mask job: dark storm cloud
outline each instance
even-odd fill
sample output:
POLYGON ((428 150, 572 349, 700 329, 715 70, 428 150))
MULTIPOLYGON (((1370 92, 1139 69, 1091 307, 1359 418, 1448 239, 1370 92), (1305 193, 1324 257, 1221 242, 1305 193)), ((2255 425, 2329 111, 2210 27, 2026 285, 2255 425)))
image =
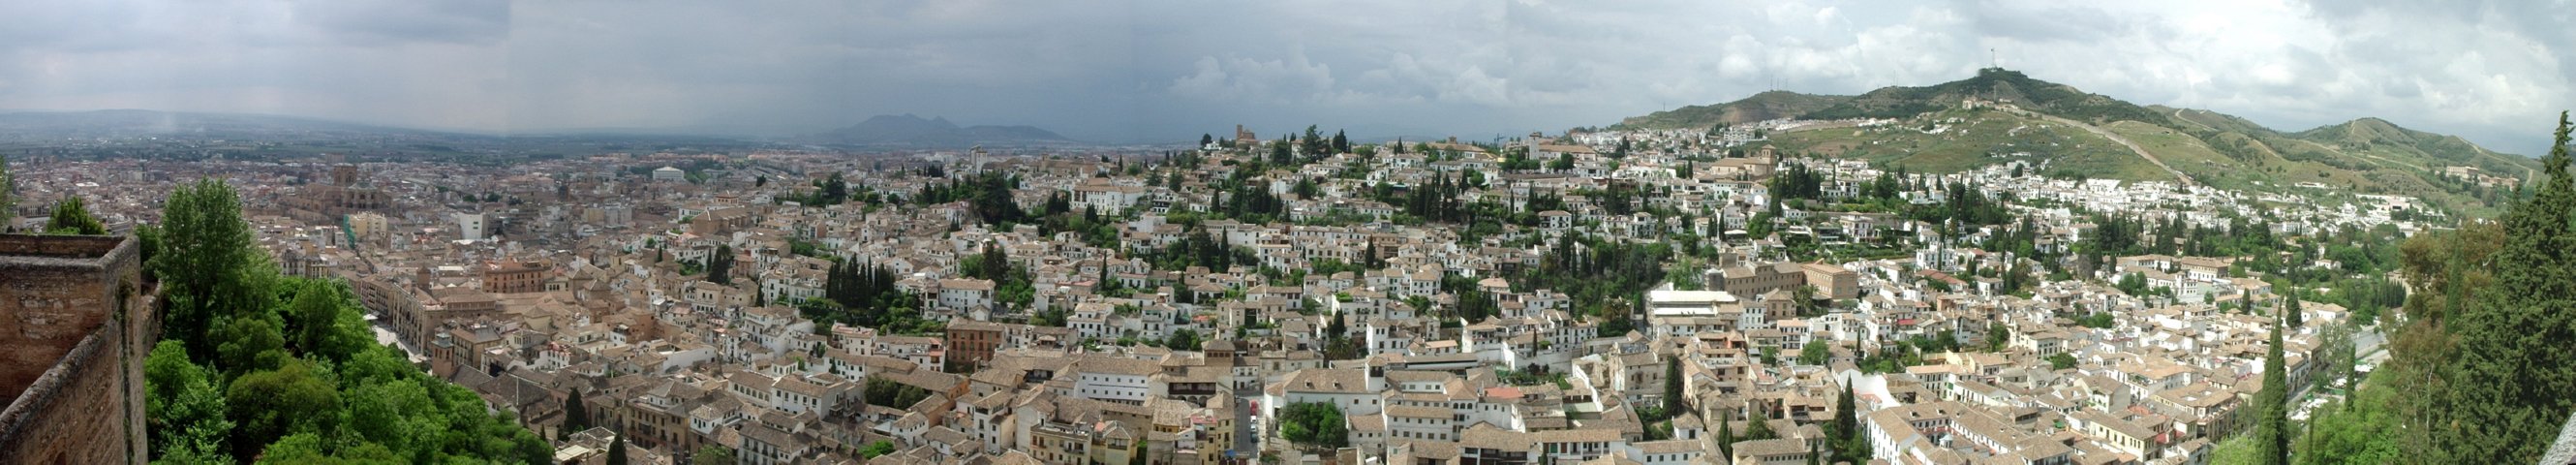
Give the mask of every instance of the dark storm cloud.
POLYGON ((1268 135, 1300 130, 1308 124, 1352 128, 1354 135, 1486 137, 1600 124, 1669 107, 1731 100, 1770 88, 1850 95, 1887 85, 1921 85, 1962 78, 1993 61, 2046 79, 2141 103, 2214 109, 2291 130, 2375 115, 2427 130, 2461 133, 2504 150, 2534 154, 2551 113, 2576 104, 2576 54, 2565 27, 2576 22, 2570 0, 2458 2, 2327 2, 2200 0, 2092 4, 2011 0, 1932 2, 1719 1, 1571 2, 1540 0, 1314 3, 1123 0, 1060 2, 932 1, 399 1, 112 0, 91 2, 0 2, 0 16, 20 20, 0 30, 0 108, 71 109, 122 107, 282 113, 431 127, 523 132, 599 128, 681 128, 782 134, 822 130, 881 114, 941 115, 967 124, 1032 124, 1095 141, 1175 141, 1245 123, 1268 135))

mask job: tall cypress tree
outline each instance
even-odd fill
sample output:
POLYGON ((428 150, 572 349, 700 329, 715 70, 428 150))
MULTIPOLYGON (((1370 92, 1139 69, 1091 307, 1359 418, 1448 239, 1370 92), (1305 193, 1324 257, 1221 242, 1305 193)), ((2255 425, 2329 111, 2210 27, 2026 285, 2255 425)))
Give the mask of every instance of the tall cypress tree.
POLYGON ((2288 293, 2282 317, 2292 332, 2304 326, 2299 294, 2295 288, 2288 293))
POLYGON ((1677 417, 1687 409, 1685 402, 1685 385, 1680 364, 1681 356, 1667 357, 1667 366, 1665 370, 1665 379, 1663 407, 1663 417, 1667 419, 1677 417))
POLYGON ((2492 288, 2477 291, 2474 305, 2457 305, 2449 319, 2457 344, 2457 358, 2447 365, 2449 392, 2432 407, 2451 415, 2449 421, 2428 425, 2440 463, 2532 463, 2548 446, 2576 403, 2576 351, 2567 350, 2567 341, 2576 340, 2576 232, 2570 229, 2576 213, 2576 184, 2569 179, 2570 121, 2563 111, 2549 153, 2542 161, 2543 168, 2534 197, 2511 207, 2502 217, 2504 244, 2494 255, 2492 288))
POLYGON ((1731 462, 1732 458, 1732 445, 1735 441, 1731 426, 1732 422, 1731 415, 1720 412, 1720 418, 1716 420, 1721 426, 1717 434, 1717 441, 1723 460, 1731 462))
POLYGON ((614 440, 608 451, 606 461, 607 465, 629 465, 629 460, 626 449, 626 443, 621 432, 614 440))
POLYGON ((575 433, 588 429, 586 407, 581 390, 575 388, 567 397, 563 408, 565 417, 560 426, 557 438, 566 438, 575 433))
POLYGON ((1852 387, 1847 383, 1843 392, 1838 396, 1835 415, 1827 426, 1829 439, 1835 442, 1837 458, 1858 463, 1866 458, 1848 455, 1857 448, 1851 444, 1862 435, 1857 434, 1855 392, 1852 387))
POLYGON ((2262 415, 2258 423, 2257 444, 2260 459, 2264 465, 2286 465, 2289 451, 2287 424, 2287 394, 2290 390, 2286 380, 2282 349, 2282 322, 2276 319, 2270 334, 2264 369, 2262 388, 2258 395, 2258 414, 2262 415))
POLYGON ((729 285, 731 269, 734 262, 734 254, 729 245, 720 245, 714 256, 708 259, 708 281, 721 285, 729 285))

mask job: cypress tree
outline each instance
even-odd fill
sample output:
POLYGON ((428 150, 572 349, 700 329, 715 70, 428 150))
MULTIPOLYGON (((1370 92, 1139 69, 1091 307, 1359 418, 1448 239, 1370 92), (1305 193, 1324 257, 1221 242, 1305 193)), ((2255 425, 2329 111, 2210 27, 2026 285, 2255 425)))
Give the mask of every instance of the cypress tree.
POLYGON ((2576 231, 2570 228, 2576 214, 2576 185, 2569 177, 2571 123, 2563 111, 2549 153, 2542 161, 2542 175, 2532 180, 2537 192, 2528 200, 2512 206, 2502 217, 2504 245, 2493 256, 2493 288, 2475 291, 2475 305, 2455 305, 2448 320, 2457 342, 2456 358, 2445 365, 2451 390, 2431 408, 2451 415, 2449 421, 2424 426, 2431 432, 2437 462, 2470 463, 2530 463, 2540 457, 2576 404, 2576 354, 2566 349, 2567 341, 2576 340, 2576 231))
POLYGON ((2289 451, 2287 424, 2287 396, 2289 389, 2286 382, 2282 350, 2282 321, 2276 319, 2271 332, 2265 360, 2262 387, 2257 400, 2259 419, 2256 439, 2259 459, 2263 465, 2286 465, 2289 451))
POLYGON ((731 268, 734 261, 733 252, 729 245, 720 245, 715 255, 707 260, 708 281, 721 285, 729 285, 731 268))
POLYGON ((1731 427, 1732 421, 1731 416, 1721 412, 1720 417, 1717 421, 1720 425, 1720 429, 1717 434, 1717 440, 1721 454, 1727 462, 1732 460, 1732 444, 1735 442, 1731 427))
POLYGON ((1851 386, 1846 384, 1845 389, 1837 399, 1835 416, 1827 426, 1829 439, 1837 445, 1837 456, 1856 462, 1862 459, 1845 455, 1853 448, 1850 444, 1858 438, 1856 423, 1855 393, 1851 386))
POLYGON ((608 452, 606 463, 609 465, 628 465, 629 461, 626 451, 626 442, 620 433, 613 442, 608 452))
POLYGON ((2283 318, 2290 330, 2294 331, 2303 326, 2303 317, 2300 303, 2302 299, 2298 296, 2298 291, 2294 289, 2288 294, 2283 313, 2283 318))
POLYGON ((1687 409, 1684 400, 1684 381, 1680 364, 1680 357, 1667 357, 1667 366, 1665 370, 1665 378, 1663 406, 1663 418, 1673 418, 1678 416, 1687 409))
POLYGON ((563 408, 565 417, 558 432, 557 438, 567 438, 571 435, 580 431, 588 429, 586 407, 581 390, 575 388, 567 397, 563 408))

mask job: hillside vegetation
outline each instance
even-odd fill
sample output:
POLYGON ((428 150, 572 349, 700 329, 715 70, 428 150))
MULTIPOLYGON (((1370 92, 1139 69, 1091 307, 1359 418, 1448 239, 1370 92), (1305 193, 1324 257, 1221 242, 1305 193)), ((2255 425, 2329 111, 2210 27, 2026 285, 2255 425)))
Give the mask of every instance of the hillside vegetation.
POLYGON ((2173 180, 2171 176, 2109 139, 2073 127, 2000 111, 1950 109, 1907 120, 1900 124, 1858 128, 1836 128, 1789 132, 1773 136, 1773 144, 1787 150, 1827 156, 1865 159, 1882 166, 1899 167, 1918 172, 1946 173, 1970 170, 1993 164, 2025 161, 2046 176, 2132 180, 2173 180))
POLYGON ((1722 124, 1728 125, 1799 116, 1838 104, 1852 97, 1846 96, 1804 94, 1784 91, 1767 91, 1736 101, 1712 105, 1695 105, 1628 118, 1613 126, 1614 129, 1705 129, 1722 124))
POLYGON ((2074 120, 2134 144, 2197 183, 2237 190, 2315 195, 2389 194, 2419 197, 2445 211, 2491 217, 2499 200, 2511 195, 2511 186, 2484 186, 2443 175, 2443 168, 2468 165, 2493 176, 2526 179, 2540 166, 2531 157, 2493 152, 2456 136, 2413 130, 2379 118, 2366 118, 2295 132, 2276 131, 2242 118, 2205 110, 2139 105, 2032 78, 2017 71, 1989 68, 1968 79, 1920 87, 1887 87, 1849 98, 1770 91, 1725 104, 1686 107, 1623 120, 1618 129, 1698 128, 1777 118, 1820 119, 1894 119, 1894 124, 1864 128, 1836 127, 1773 134, 1769 143, 1790 152, 1865 159, 1878 164, 1931 173, 1957 172, 2016 160, 2029 162, 2044 175, 2063 178, 2142 180, 2173 180, 2173 175, 2107 137, 2026 114, 1963 106, 1969 100, 2006 103, 2025 111, 2074 120))
POLYGON ((2142 107, 2106 96, 2086 93, 2069 86, 2032 79, 2020 72, 1988 67, 1969 79, 1924 87, 1888 87, 1872 91, 1807 115, 1811 119, 1875 118, 1903 118, 1951 107, 1971 98, 2011 103, 2025 109, 2098 124, 2121 120, 2161 122, 2165 119, 2142 107))

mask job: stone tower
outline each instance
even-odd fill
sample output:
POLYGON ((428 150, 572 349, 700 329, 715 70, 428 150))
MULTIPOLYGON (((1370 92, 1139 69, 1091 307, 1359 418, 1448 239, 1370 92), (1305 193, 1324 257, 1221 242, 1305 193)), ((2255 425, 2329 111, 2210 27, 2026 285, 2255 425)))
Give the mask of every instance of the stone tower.
POLYGON ((141 281, 137 241, 126 237, 0 235, 0 391, 13 399, 0 414, 0 463, 139 463, 148 455, 145 430, 143 361, 157 337, 159 323, 148 284, 141 281))

